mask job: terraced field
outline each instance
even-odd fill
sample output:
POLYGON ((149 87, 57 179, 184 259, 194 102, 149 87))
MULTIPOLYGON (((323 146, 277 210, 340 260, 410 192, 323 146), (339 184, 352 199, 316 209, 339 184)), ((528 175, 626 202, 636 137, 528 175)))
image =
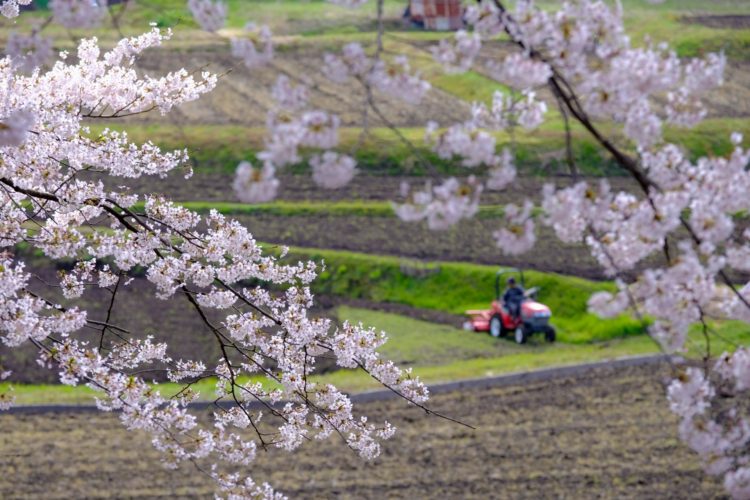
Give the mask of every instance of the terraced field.
MULTIPOLYGON (((668 373, 663 366, 620 369, 602 369, 577 376, 515 386, 468 390, 434 396, 431 406, 476 427, 476 431, 431 417, 394 400, 362 404, 361 410, 375 418, 388 418, 401 430, 374 463, 363 463, 340 443, 334 441, 303 447, 300 453, 290 454, 274 449, 260 455, 250 470, 256 479, 270 482, 295 498, 718 498, 722 493, 719 482, 703 474, 695 457, 676 437, 676 422, 668 410, 659 378, 668 373)), ((188 465, 177 471, 163 470, 145 435, 124 431, 114 416, 95 413, 0 414, 0 498, 91 498, 156 497, 209 498, 213 492, 211 481, 188 465)))
MULTIPOLYGON (((393 340, 384 353, 432 381, 487 376, 503 372, 652 352, 656 349, 632 317, 603 322, 585 314, 585 296, 605 283, 582 283, 571 277, 604 278, 584 247, 560 244, 548 230, 541 231, 536 249, 520 258, 505 258, 492 242, 493 219, 481 216, 447 232, 430 232, 422 225, 402 223, 383 210, 403 181, 420 184, 432 174, 411 150, 384 128, 386 121, 369 114, 371 133, 355 154, 361 172, 345 190, 325 191, 313 186, 305 163, 282 172, 281 207, 231 214, 247 225, 259 241, 314 248, 292 250, 297 255, 319 254, 328 259, 328 270, 315 285, 321 312, 338 320, 360 320, 388 331, 393 340), (488 304, 496 265, 515 265, 569 275, 535 275, 543 283, 542 300, 552 302, 561 340, 553 346, 535 342, 525 346, 457 330, 463 309, 488 304), (351 212, 316 205, 349 202, 351 212), (368 254, 331 256, 330 248, 368 254)), ((677 440, 675 420, 666 407, 661 380, 669 374, 665 366, 596 371, 542 382, 440 394, 431 400, 434 408, 477 427, 475 431, 427 416, 394 400, 362 404, 366 414, 391 420, 402 430, 375 463, 364 464, 337 441, 307 447, 292 455, 276 450, 261 454, 251 473, 294 497, 309 498, 713 498, 722 496, 721 484, 703 474, 695 456, 677 440)), ((339 114, 342 120, 342 150, 352 151, 360 133, 362 92, 356 83, 333 84, 317 72, 324 54, 355 40, 371 47, 375 39, 368 11, 341 10, 320 1, 285 0, 257 2, 248 10, 246 0, 229 0, 230 26, 216 35, 200 33, 185 15, 184 0, 138 0, 123 31, 139 34, 153 18, 162 26, 176 26, 176 36, 164 50, 149 52, 138 61, 139 70, 155 74, 179 68, 206 69, 223 74, 215 92, 164 117, 154 114, 134 118, 121 125, 138 141, 152 140, 167 148, 189 148, 196 175, 187 183, 179 171, 165 179, 127 180, 136 192, 160 192, 182 202, 204 202, 203 208, 234 200, 231 184, 236 163, 254 156, 262 146, 271 86, 279 73, 311 85, 310 105, 339 114), (270 23, 276 36, 277 56, 269 69, 249 71, 228 55, 228 42, 252 16, 253 21, 270 23)), ((114 415, 78 412, 36 413, 0 414, 0 498, 212 497, 214 483, 190 466, 174 472, 163 470, 145 435, 124 431, 114 415)), ((727 152, 731 130, 750 132, 750 4, 744 0, 670 0, 656 7, 639 0, 624 0, 627 23, 638 45, 649 32, 656 41, 669 40, 680 56, 696 56, 710 50, 724 50, 729 60, 725 86, 708 96, 709 121, 694 131, 668 130, 693 155, 727 152)), ((466 75, 444 75, 432 61, 427 48, 444 34, 416 31, 400 24, 403 1, 386 0, 387 24, 395 32, 385 37, 386 53, 405 52, 434 89, 420 106, 408 106, 377 95, 383 114, 428 157, 439 174, 485 174, 428 155, 421 142, 426 120, 446 124, 467 119, 471 100, 487 100, 497 88, 481 66, 466 75)), ((140 277, 122 293, 112 321, 128 319, 134 331, 171 341, 174 357, 215 359, 218 347, 186 304, 149 300, 153 287, 140 277)), ((550 123, 517 143, 520 180, 510 192, 483 194, 483 209, 495 210, 503 204, 538 197, 544 182, 571 183, 560 156, 563 145, 563 125, 552 109, 550 123)), ((580 130, 574 129, 576 161, 587 176, 609 176, 614 189, 633 189, 580 130)), ((13 382, 53 382, 56 374, 35 364, 33 349, 11 350, 0 346, 2 365, 14 369, 13 382)), ((750 327, 735 323, 716 326, 733 345, 750 343, 750 327)), ((18 386, 29 404, 64 393, 58 387, 18 386)), ((371 387, 339 370, 325 375, 350 391, 371 387)), ((43 280, 53 281, 56 268, 30 257, 30 269, 43 280)), ((503 57, 507 48, 502 43, 482 50, 480 63, 503 57)), ((98 297, 84 296, 94 316, 105 313, 98 297)), ((70 48, 68 33, 55 32, 57 48, 70 48)), ((113 32, 97 32, 104 45, 114 42, 113 32)), ((67 394, 71 402, 82 402, 91 394, 67 394)), ((691 356, 704 345, 690 337, 691 356)), ((117 123, 96 121, 93 132, 117 123)), ((721 341, 712 346, 718 352, 730 345, 721 341)), ((87 339, 97 343, 97 332, 87 332, 87 339)), ((500 146, 508 143, 508 136, 498 135, 500 146)), ((9 31, 0 27, 0 45, 9 31)))

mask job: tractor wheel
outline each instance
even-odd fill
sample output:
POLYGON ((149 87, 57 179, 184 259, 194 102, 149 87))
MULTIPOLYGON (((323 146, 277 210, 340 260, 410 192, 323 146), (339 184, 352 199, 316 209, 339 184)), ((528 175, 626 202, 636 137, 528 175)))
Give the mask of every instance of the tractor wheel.
POLYGON ((502 317, 498 314, 496 314, 491 317, 489 325, 489 332, 492 337, 499 338, 505 337, 508 334, 503 325, 502 317))
POLYGON ((551 343, 555 342, 556 338, 556 332, 554 328, 550 326, 549 326, 544 329, 545 338, 547 342, 551 343))
POLYGON ((515 342, 518 344, 524 344, 526 343, 528 339, 528 335, 525 328, 521 325, 516 328, 515 333, 515 342))

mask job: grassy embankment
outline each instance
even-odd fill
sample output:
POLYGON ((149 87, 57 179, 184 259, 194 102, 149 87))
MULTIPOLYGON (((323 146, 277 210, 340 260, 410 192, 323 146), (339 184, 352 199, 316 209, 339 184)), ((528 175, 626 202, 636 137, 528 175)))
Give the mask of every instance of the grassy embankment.
MULTIPOLYGON (((330 295, 404 304, 412 307, 438 310, 461 315, 465 310, 487 307, 493 295, 496 267, 452 262, 425 263, 396 257, 370 255, 340 251, 292 248, 288 260, 308 259, 326 263, 326 268, 313 285, 313 291, 318 294, 330 295)), ((600 290, 614 290, 614 285, 610 283, 594 282, 574 277, 531 271, 525 271, 526 285, 540 287, 539 300, 551 306, 560 341, 579 344, 642 333, 642 325, 632 318, 625 316, 603 322, 586 311, 586 303, 591 293, 600 290)))
MULTIPOLYGON (((178 202, 181 206, 200 213, 207 213, 212 209, 229 216, 258 215, 270 215, 284 217, 319 215, 349 217, 377 217, 394 218, 396 215, 390 202, 349 200, 345 201, 308 201, 278 201, 262 204, 246 204, 234 202, 178 202)), ((498 205, 485 205, 480 207, 476 217, 481 218, 494 218, 501 217, 504 212, 504 206, 498 205)), ((143 202, 135 205, 136 210, 142 210, 143 202)))
MULTIPOLYGON (((265 130, 261 128, 229 125, 195 125, 180 127, 163 124, 148 124, 108 128, 126 130, 137 144, 149 139, 166 150, 188 148, 197 175, 206 174, 218 174, 233 175, 239 162, 247 160, 254 162, 262 147, 265 130)), ((380 175, 426 175, 432 172, 415 157, 414 150, 406 146, 388 129, 376 128, 370 130, 369 136, 354 154, 359 169, 366 173, 380 175)), ((565 143, 563 124, 553 119, 537 131, 516 137, 516 162, 522 175, 545 175, 551 170, 564 170, 563 160, 557 158, 565 143)), ((708 155, 725 155, 732 150, 730 135, 734 130, 750 137, 750 121, 737 118, 707 119, 692 130, 666 129, 665 136, 666 140, 682 145, 692 158, 708 155)), ((585 132, 573 126, 573 149, 577 167, 584 175, 622 175, 623 173, 598 147, 585 132)), ((455 175, 482 174, 486 168, 466 169, 458 161, 442 159, 425 147, 423 142, 424 128, 398 128, 416 147, 421 157, 426 158, 437 173, 455 175)), ((341 150, 349 152, 359 136, 360 129, 344 127, 341 131, 341 150)), ((292 173, 309 173, 309 165, 305 162, 289 167, 292 173)), ((507 145, 509 138, 507 134, 500 132, 495 134, 499 145, 507 145)), ((102 127, 91 126, 92 132, 97 133, 102 127)))

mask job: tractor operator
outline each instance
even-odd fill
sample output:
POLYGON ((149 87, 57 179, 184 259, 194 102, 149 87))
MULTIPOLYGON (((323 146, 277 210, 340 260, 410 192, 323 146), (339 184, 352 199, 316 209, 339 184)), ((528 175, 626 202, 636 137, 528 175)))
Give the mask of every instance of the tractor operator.
POLYGON ((506 290, 503 296, 503 301, 510 314, 514 319, 520 316, 520 307, 524 297, 524 292, 523 288, 517 285, 516 280, 511 276, 507 281, 508 288, 506 290))

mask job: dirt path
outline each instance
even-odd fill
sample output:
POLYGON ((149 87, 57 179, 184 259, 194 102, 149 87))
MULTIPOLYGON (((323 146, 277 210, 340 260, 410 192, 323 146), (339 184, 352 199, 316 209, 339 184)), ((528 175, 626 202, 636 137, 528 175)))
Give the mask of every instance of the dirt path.
MULTIPOLYGON (((665 403, 661 379, 664 367, 649 366, 636 368, 602 369, 579 376, 562 377, 550 382, 534 382, 518 386, 487 388, 435 395, 431 406, 477 426, 475 431, 429 417, 396 401, 378 401, 360 406, 373 418, 389 417, 401 431, 386 447, 381 458, 370 464, 363 463, 338 442, 325 442, 319 448, 307 447, 292 455, 276 450, 261 455, 251 470, 257 479, 270 481, 292 497, 303 498, 679 498, 710 498, 722 495, 719 483, 701 473, 696 457, 677 440, 675 421, 665 403)), ((208 497, 212 493, 210 482, 189 467, 173 472, 162 470, 144 435, 125 433, 112 415, 63 414, 55 415, 0 415, 0 498, 142 497, 208 497)))

